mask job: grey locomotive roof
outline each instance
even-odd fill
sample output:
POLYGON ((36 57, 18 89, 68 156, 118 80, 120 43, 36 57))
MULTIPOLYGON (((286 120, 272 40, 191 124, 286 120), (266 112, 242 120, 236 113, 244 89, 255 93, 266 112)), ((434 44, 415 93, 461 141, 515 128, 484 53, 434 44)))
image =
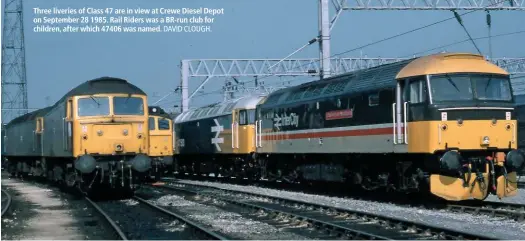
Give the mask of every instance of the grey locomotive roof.
POLYGON ((269 95, 267 100, 261 105, 265 107, 270 107, 276 105, 291 103, 311 99, 323 98, 334 95, 339 95, 342 93, 351 93, 369 90, 382 88, 393 84, 396 76, 399 71, 414 59, 410 59, 389 64, 382 65, 375 67, 351 72, 330 77, 323 80, 319 80, 292 87, 279 90, 274 92, 269 95))
POLYGON ((232 110, 240 108, 245 109, 254 109, 259 102, 265 96, 250 95, 236 99, 210 105, 190 110, 182 113, 175 118, 175 123, 179 123, 197 120, 206 118, 231 114, 232 110))
POLYGON ((79 85, 71 90, 52 106, 46 107, 23 115, 16 118, 9 122, 7 126, 23 122, 29 120, 33 120, 41 116, 45 116, 52 108, 71 96, 100 94, 113 93, 134 94, 138 94, 147 95, 141 89, 123 79, 111 77, 100 77, 102 78, 93 79, 85 82, 79 85))
POLYGON ((15 118, 9 122, 6 126, 7 127, 8 127, 15 124, 24 122, 28 120, 33 120, 37 118, 45 115, 51 110, 53 106, 48 106, 50 107, 47 107, 30 112, 16 118, 15 118))
POLYGON ((90 80, 83 83, 69 91, 59 102, 69 97, 73 96, 82 95, 105 94, 113 93, 132 94, 146 95, 146 93, 136 86, 130 83, 123 79, 111 77, 102 77, 96 79, 90 80))

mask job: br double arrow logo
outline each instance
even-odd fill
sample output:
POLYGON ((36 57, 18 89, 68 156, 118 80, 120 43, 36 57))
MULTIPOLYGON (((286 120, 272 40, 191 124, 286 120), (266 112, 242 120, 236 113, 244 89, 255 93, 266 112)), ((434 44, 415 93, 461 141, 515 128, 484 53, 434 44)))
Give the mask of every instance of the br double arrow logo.
POLYGON ((218 123, 217 119, 214 119, 215 124, 216 125, 211 127, 211 132, 215 132, 215 138, 214 136, 211 140, 211 143, 215 145, 215 146, 218 151, 222 151, 219 145, 220 144, 224 143, 224 139, 223 138, 219 138, 220 133, 224 130, 223 126, 218 123))

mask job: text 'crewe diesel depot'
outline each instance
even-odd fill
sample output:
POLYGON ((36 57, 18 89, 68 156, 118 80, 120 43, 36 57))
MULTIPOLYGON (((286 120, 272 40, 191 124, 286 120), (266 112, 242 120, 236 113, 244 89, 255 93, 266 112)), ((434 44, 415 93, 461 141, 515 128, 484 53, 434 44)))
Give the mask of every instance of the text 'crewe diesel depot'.
POLYGON ((61 33, 78 32, 160 32, 191 33, 201 33, 212 32, 212 26, 216 21, 216 17, 225 13, 224 8, 208 8, 204 7, 194 8, 96 8, 92 7, 74 8, 33 8, 34 17, 33 22, 37 25, 33 27, 33 32, 57 32, 61 33))

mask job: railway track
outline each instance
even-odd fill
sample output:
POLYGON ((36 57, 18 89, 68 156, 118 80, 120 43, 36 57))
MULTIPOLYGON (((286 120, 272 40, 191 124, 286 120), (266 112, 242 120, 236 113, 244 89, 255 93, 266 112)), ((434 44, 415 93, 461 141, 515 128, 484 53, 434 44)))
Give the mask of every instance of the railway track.
POLYGON ((525 221, 525 204, 503 203, 485 201, 481 203, 477 202, 462 202, 457 204, 449 203, 447 205, 447 209, 451 211, 464 212, 475 214, 485 214, 494 217, 504 217, 512 219, 521 222, 525 221))
POLYGON ((1 212, 1 216, 3 216, 9 208, 11 205, 12 200, 11 197, 6 191, 2 190, 1 189, 2 194, 1 203, 2 207, 1 212))
POLYGON ((97 204, 87 197, 85 197, 86 201, 91 204, 93 208, 95 208, 108 223, 111 226, 115 233, 117 237, 118 237, 122 240, 128 240, 127 236, 123 233, 119 226, 112 220, 110 216, 105 213, 97 204))
POLYGON ((134 199, 150 207, 174 218, 188 225, 195 231, 202 234, 208 238, 210 239, 223 240, 227 240, 229 239, 213 231, 209 230, 203 226, 184 217, 175 213, 153 204, 139 197, 135 196, 134 199))
POLYGON ((132 201, 140 206, 130 206, 125 203, 105 202, 101 202, 95 203, 89 200, 95 207, 106 219, 111 225, 122 240, 150 239, 149 240, 160 238, 168 240, 179 239, 198 239, 227 240, 228 238, 209 230, 203 226, 175 213, 153 204, 137 196, 134 196, 126 201, 132 201), (156 214, 151 214, 152 210, 156 214), (157 213, 161 213, 160 217, 157 213))
POLYGON ((310 227, 323 230, 333 238, 354 239, 458 239, 493 239, 495 238, 482 235, 438 227, 427 224, 409 221, 361 211, 338 208, 301 201, 256 194, 252 193, 206 186, 206 185, 191 184, 171 182, 166 185, 152 186, 156 188, 163 188, 172 191, 190 193, 194 195, 204 196, 221 201, 240 206, 260 212, 265 212, 271 215, 280 215, 286 217, 291 221, 308 223, 310 227), (258 199, 270 200, 272 202, 245 201, 241 200, 237 197, 228 195, 241 195, 258 199))

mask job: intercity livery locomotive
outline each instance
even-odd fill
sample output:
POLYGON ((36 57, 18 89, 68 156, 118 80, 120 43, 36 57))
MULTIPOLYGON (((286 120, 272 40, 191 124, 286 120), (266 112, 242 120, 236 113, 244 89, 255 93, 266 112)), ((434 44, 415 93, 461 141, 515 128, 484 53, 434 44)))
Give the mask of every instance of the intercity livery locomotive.
POLYGON ((69 187, 76 186, 85 191, 91 191, 100 186, 129 190, 135 186, 134 181, 143 177, 151 167, 150 159, 148 155, 148 125, 147 96, 142 90, 122 79, 105 77, 84 82, 70 91, 53 105, 27 114, 14 119, 5 126, 4 146, 10 172, 19 175, 31 175, 45 177, 51 181, 59 182, 69 187))
POLYGON ((151 176, 154 176, 156 180, 160 179, 162 175, 166 173, 173 164, 174 137, 173 132, 173 122, 170 116, 159 106, 148 106, 149 114, 149 119, 148 123, 149 135, 149 155, 153 163, 151 176))
POLYGON ((178 154, 174 163, 178 172, 192 172, 200 174, 215 174, 297 182, 339 182, 369 190, 384 189, 402 192, 424 192, 448 200, 484 199, 491 193, 501 198, 517 195, 516 172, 524 168, 524 153, 517 150, 517 126, 513 94, 508 73, 479 55, 464 53, 444 53, 421 57, 344 74, 276 91, 265 97, 247 97, 234 101, 196 109, 181 114, 175 120, 178 154))

